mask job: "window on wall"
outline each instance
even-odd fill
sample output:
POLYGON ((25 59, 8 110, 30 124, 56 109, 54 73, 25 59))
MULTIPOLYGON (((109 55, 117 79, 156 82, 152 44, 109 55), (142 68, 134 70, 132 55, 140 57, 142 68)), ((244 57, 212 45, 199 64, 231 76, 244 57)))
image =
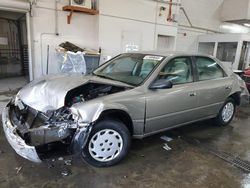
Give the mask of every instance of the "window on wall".
POLYGON ((166 50, 170 51, 173 50, 174 45, 175 41, 175 37, 171 36, 158 35, 157 44, 157 50, 161 50, 164 51, 162 50, 168 51, 166 50))
POLYGON ((237 47, 237 42, 219 42, 218 45, 217 52, 216 56, 219 60, 227 62, 232 62, 232 64, 235 60, 236 53, 237 47))
POLYGON ((215 43, 213 42, 200 42, 198 48, 198 52, 202 54, 211 55, 213 55, 214 51, 215 43))
POLYGON ((224 77, 224 71, 222 69, 213 59, 205 57, 196 57, 196 62, 198 74, 198 80, 200 81, 216 79, 224 77))

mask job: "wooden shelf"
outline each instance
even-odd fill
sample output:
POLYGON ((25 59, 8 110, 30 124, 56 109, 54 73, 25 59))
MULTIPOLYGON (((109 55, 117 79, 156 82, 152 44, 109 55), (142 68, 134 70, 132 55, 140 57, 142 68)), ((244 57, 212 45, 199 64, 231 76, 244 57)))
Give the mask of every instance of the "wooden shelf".
POLYGON ((63 9, 63 11, 69 11, 70 13, 67 18, 67 23, 70 24, 73 12, 83 13, 91 15, 95 15, 99 13, 99 11, 97 10, 85 8, 76 6, 64 6, 63 9))

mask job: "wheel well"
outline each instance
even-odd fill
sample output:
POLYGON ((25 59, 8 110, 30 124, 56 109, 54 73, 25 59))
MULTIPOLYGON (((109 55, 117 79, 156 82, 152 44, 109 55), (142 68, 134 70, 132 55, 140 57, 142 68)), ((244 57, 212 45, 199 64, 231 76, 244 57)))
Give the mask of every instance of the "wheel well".
POLYGON ((235 101, 236 105, 238 105, 239 106, 241 102, 241 96, 240 98, 241 93, 239 92, 237 92, 233 94, 228 97, 231 98, 235 101))
POLYGON ((99 121, 105 119, 111 119, 118 120, 125 124, 129 131, 130 131, 131 135, 133 135, 133 123, 131 118, 128 113, 122 110, 105 110, 107 111, 103 111, 97 121, 99 121))

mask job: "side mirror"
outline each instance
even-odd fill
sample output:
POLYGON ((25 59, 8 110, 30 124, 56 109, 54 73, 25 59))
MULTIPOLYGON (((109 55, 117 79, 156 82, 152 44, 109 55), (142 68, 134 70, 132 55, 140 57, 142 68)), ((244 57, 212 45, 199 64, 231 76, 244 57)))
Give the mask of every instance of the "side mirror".
POLYGON ((159 79, 157 80, 150 85, 149 89, 168 89, 173 87, 173 83, 171 81, 163 79, 159 79))

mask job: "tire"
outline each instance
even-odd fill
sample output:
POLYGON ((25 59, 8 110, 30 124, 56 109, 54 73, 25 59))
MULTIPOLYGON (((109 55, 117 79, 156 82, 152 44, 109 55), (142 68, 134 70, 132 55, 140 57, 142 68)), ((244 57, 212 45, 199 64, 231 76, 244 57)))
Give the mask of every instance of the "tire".
POLYGON ((234 118, 236 107, 235 101, 231 98, 228 98, 223 105, 219 113, 215 119, 216 124, 220 126, 227 126, 232 120, 234 118))
POLYGON ((112 166, 116 164, 126 157, 129 151, 130 147, 131 139, 131 135, 129 131, 125 125, 121 122, 116 120, 102 120, 93 126, 91 133, 90 132, 89 138, 81 154, 82 159, 89 164, 96 167, 107 167, 112 166))

